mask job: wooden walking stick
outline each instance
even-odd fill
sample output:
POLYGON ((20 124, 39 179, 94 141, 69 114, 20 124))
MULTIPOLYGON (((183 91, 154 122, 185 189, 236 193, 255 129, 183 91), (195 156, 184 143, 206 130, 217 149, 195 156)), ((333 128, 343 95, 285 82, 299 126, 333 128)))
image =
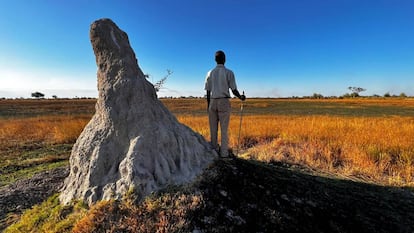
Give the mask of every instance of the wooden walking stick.
MULTIPOLYGON (((241 101, 240 114, 240 122, 238 136, 238 143, 236 155, 238 156, 239 154, 240 149, 240 145, 241 129, 242 125, 243 109, 243 102, 245 101, 241 101)), ((244 92, 243 90, 243 94, 244 96, 244 92)))

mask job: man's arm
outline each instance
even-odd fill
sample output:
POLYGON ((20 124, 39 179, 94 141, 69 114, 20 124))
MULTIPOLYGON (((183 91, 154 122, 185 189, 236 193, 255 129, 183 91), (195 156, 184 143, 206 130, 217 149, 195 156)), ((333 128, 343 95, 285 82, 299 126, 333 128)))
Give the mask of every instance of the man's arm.
POLYGON ((242 96, 237 89, 233 89, 235 90, 232 90, 232 93, 241 100, 244 101, 246 98, 243 92, 242 96))
POLYGON ((207 111, 209 108, 210 101, 211 91, 207 91, 206 95, 207 99, 207 111))

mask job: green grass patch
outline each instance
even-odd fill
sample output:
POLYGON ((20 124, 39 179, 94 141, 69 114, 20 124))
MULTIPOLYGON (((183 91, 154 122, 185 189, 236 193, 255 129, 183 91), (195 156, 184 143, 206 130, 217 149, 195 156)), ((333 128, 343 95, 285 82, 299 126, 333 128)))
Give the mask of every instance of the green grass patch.
POLYGON ((34 174, 45 171, 51 170, 56 168, 68 166, 69 164, 68 160, 63 160, 65 161, 61 161, 52 163, 46 163, 22 169, 18 169, 12 172, 0 175, 0 187, 10 184, 18 180, 20 180, 32 177, 34 174))
POLYGON ((75 115, 88 114, 92 115, 95 111, 95 107, 96 99, 59 99, 55 100, 41 99, 40 100, 34 99, 24 99, 22 100, 0 100, 0 118, 22 118, 39 116, 54 115, 75 115))
MULTIPOLYGON (((279 99, 275 98, 263 99, 249 99, 244 102, 245 114, 267 114, 294 115, 325 115, 348 116, 388 116, 392 115, 403 116, 410 116, 414 115, 414 100, 411 98, 363 98, 341 99, 279 99)), ((82 99, 37 100, 27 99, 29 100, 0 100, 0 118, 22 118, 38 116, 59 115, 94 115, 96 99, 91 99, 81 100, 82 99)), ((161 99, 164 105, 175 114, 187 114, 200 115, 207 114, 207 101, 203 98, 198 99, 184 98, 179 99, 161 99)), ((240 101, 236 99, 232 99, 232 107, 234 114, 240 110, 240 101)))
MULTIPOLYGON (((322 100, 303 100, 269 99, 254 99, 252 100, 247 100, 244 104, 244 114, 251 115, 263 114, 286 115, 297 115, 301 116, 318 115, 361 117, 372 117, 395 116, 414 116, 414 106, 401 104, 395 103, 397 104, 380 103, 370 102, 362 100, 357 100, 353 101, 349 100, 347 102, 322 100)), ((234 101, 232 104, 232 112, 237 114, 240 110, 240 101, 234 101)))
POLYGON ((68 160, 72 146, 71 144, 60 144, 58 145, 48 145, 26 146, 22 146, 11 151, 0 151, 0 187, 7 185, 21 179, 29 178, 35 174, 44 171, 60 167, 68 166, 68 160))
POLYGON ((4 231, 5 233, 30 232, 47 232, 51 233, 56 232, 62 233, 67 232, 71 232, 74 224, 86 213, 88 208, 86 204, 82 202, 78 202, 73 205, 68 205, 64 206, 60 204, 58 198, 59 194, 55 194, 47 200, 40 205, 36 205, 29 210, 25 211, 18 222, 10 226, 4 231))

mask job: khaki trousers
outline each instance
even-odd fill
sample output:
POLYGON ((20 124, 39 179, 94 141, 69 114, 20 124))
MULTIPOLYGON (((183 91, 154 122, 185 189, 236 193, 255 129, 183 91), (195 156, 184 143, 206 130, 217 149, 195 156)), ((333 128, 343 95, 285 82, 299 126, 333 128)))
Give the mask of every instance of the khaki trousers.
POLYGON ((231 111, 231 107, 229 98, 222 98, 220 99, 211 99, 209 107, 209 121, 210 129, 211 143, 214 149, 219 150, 217 135, 218 135, 218 124, 220 121, 221 139, 221 146, 220 153, 222 157, 228 156, 228 129, 231 111))

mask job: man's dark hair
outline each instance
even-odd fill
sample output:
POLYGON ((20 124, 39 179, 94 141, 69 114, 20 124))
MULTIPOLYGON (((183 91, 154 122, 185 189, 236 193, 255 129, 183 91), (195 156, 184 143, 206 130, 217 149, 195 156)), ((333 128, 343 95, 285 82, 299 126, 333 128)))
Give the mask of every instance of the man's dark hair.
POLYGON ((224 64, 225 62, 225 53, 222 51, 220 50, 216 52, 215 55, 215 60, 217 63, 218 64, 224 64))

